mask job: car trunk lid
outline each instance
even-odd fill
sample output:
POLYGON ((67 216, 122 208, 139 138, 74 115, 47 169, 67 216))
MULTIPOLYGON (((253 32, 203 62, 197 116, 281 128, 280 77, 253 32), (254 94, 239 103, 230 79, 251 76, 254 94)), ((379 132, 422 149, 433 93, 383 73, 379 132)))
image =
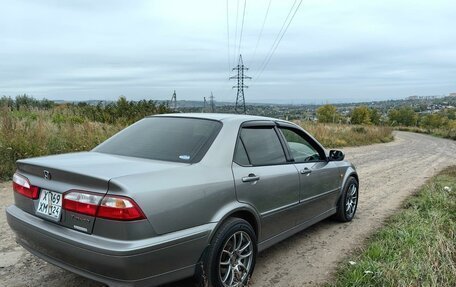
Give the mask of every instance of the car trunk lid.
POLYGON ((17 164, 17 173, 26 177, 32 185, 40 188, 39 198, 31 199, 15 193, 16 205, 26 211, 39 217, 76 230, 91 233, 94 225, 95 217, 62 209, 54 214, 46 207, 50 204, 55 211, 62 202, 57 200, 70 190, 85 191, 90 193, 97 197, 103 196, 108 192, 109 182, 111 178, 138 173, 158 171, 184 165, 180 163, 172 163, 93 152, 82 152, 19 160, 17 164), (46 205, 44 214, 41 206, 46 205))

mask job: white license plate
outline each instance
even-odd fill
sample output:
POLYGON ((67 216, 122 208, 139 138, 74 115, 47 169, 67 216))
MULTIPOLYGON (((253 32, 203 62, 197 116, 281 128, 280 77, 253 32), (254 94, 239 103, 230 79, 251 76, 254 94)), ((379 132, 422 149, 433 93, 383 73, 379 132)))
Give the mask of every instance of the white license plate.
POLYGON ((42 189, 40 193, 39 201, 37 209, 37 213, 39 213, 47 216, 55 220, 59 220, 60 218, 61 211, 62 205, 62 194, 43 189, 42 189))

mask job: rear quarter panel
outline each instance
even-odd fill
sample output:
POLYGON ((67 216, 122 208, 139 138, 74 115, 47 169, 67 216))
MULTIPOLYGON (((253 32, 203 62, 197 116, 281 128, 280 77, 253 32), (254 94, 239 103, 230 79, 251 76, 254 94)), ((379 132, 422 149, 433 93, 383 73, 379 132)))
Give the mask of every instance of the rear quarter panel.
POLYGON ((173 171, 173 173, 166 172, 158 172, 151 174, 142 174, 112 179, 109 185, 109 194, 113 194, 129 196, 140 206, 157 234, 162 234, 180 230, 212 222, 215 214, 225 205, 229 202, 236 201, 234 190, 234 186, 231 169, 222 167, 210 168, 200 163, 194 165, 183 167, 173 171))

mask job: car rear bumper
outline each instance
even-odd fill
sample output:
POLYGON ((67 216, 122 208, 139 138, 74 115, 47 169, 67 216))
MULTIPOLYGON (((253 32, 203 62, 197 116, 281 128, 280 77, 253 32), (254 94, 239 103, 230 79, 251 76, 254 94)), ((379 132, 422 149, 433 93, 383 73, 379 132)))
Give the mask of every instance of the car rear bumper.
POLYGON ((205 225, 146 239, 131 241, 114 240, 84 233, 60 226, 27 213, 13 205, 7 208, 6 213, 8 223, 16 234, 17 242, 30 252, 50 263, 85 277, 113 286, 153 286, 181 279, 193 275, 196 265, 209 241, 209 235, 215 227, 215 223, 205 225))

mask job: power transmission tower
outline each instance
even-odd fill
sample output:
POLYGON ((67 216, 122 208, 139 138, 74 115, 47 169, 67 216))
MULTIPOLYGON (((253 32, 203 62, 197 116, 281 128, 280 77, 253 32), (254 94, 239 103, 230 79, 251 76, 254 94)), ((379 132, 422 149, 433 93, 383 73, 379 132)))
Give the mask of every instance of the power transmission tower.
POLYGON ((244 85, 244 80, 247 79, 252 79, 251 77, 244 75, 244 71, 249 69, 243 65, 242 55, 239 55, 239 58, 238 65, 231 70, 237 70, 237 75, 235 76, 230 77, 230 79, 237 79, 237 85, 233 86, 233 88, 237 88, 237 94, 235 108, 236 113, 239 113, 239 108, 242 108, 245 115, 246 111, 245 100, 244 92, 244 88, 248 88, 248 86, 244 85))
POLYGON ((204 113, 206 110, 207 103, 206 98, 205 96, 204 98, 203 107, 202 112, 204 113))
POLYGON ((170 105, 172 110, 176 110, 177 108, 177 99, 176 92, 175 89, 171 98, 171 103, 170 105))
POLYGON ((210 109, 211 113, 215 113, 215 106, 214 97, 212 91, 211 92, 211 96, 209 97, 210 101, 210 109))

